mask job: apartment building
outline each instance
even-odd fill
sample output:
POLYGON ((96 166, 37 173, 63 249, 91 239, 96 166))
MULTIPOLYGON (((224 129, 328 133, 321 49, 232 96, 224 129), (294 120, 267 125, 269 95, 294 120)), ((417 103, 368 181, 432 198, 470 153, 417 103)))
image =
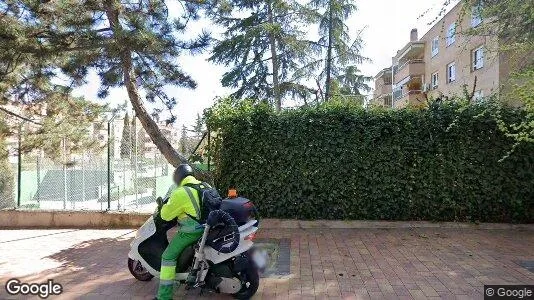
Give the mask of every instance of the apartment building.
MULTIPOLYGON (((143 149, 143 156, 149 158, 153 158, 155 154, 159 153, 159 151, 136 116, 135 120, 135 124, 131 124, 132 140, 132 145, 137 145, 138 149, 143 149)), ((155 121, 162 133, 172 145, 176 148, 178 147, 179 135, 179 130, 171 124, 168 124, 164 121, 155 121)), ((115 149, 115 153, 119 153, 123 129, 124 128, 123 119, 118 119, 113 125, 115 137, 115 141, 114 145, 115 149)), ((133 148, 132 151, 136 151, 133 148)))
POLYGON ((373 98, 370 102, 370 106, 391 107, 392 105, 392 74, 391 67, 383 69, 374 77, 375 83, 373 98))
POLYGON ((375 76, 375 88, 374 101, 386 105, 387 91, 391 88, 391 106, 397 108, 413 105, 421 105, 426 101, 426 97, 433 97, 463 95, 464 85, 470 93, 474 90, 474 99, 480 99, 496 92, 509 73, 509 68, 506 56, 498 51, 498 41, 496 37, 474 35, 472 29, 481 25, 483 21, 480 16, 478 7, 467 7, 462 0, 445 15, 425 34, 419 39, 417 29, 412 29, 409 42, 392 57, 392 66, 381 71, 375 76), (391 74, 391 87, 388 87, 386 79, 391 74), (388 74, 385 70, 391 70, 388 74))

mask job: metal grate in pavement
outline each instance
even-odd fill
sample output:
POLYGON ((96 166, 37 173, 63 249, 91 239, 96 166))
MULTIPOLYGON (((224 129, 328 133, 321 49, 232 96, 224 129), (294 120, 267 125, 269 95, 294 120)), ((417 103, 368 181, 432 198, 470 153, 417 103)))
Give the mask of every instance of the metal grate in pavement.
POLYGON ((517 264, 526 269, 534 273, 534 261, 516 261, 517 264))
POLYGON ((290 239, 257 239, 255 242, 255 246, 262 249, 266 250, 269 257, 268 265, 265 271, 262 275, 262 278, 277 278, 285 276, 290 274, 290 239))

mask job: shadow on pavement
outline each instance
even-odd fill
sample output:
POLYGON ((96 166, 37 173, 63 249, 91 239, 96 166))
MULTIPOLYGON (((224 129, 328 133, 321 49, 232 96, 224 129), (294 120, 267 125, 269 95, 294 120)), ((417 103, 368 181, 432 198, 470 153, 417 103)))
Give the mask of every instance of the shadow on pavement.
MULTIPOLYGON (((49 279, 53 279, 55 283, 60 283, 63 287, 63 294, 53 299, 152 299, 155 295, 158 282, 157 277, 147 282, 141 282, 132 277, 127 266, 127 255, 131 238, 119 237, 115 238, 104 238, 85 241, 46 257, 43 259, 52 259, 61 263, 61 267, 19 278, 23 282, 45 282, 49 279)), ((197 299, 199 295, 199 290, 188 291, 187 296, 181 287, 175 294, 175 298, 197 299)), ((202 298, 219 299, 230 299, 224 296, 205 292, 202 298)))
POLYGON ((63 286, 63 294, 56 299, 102 299, 113 298, 128 299, 135 297, 150 299, 154 296, 157 279, 147 282, 140 282, 131 276, 127 267, 127 255, 131 238, 119 237, 115 238, 104 238, 85 241, 43 258, 57 261, 61 263, 60 267, 46 270, 42 272, 19 278, 23 282, 46 282, 49 278, 63 286))

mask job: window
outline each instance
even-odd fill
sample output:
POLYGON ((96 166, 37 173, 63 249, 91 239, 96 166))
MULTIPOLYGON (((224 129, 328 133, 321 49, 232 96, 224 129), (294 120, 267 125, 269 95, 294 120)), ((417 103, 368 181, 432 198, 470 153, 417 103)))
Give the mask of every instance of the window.
POLYGON ((432 40, 431 49, 431 55, 432 57, 436 56, 439 52, 439 38, 437 37, 432 40))
POLYGON ((431 75, 431 89, 433 90, 437 88, 438 86, 438 78, 439 80, 438 72, 436 72, 431 75))
POLYGON ((448 46, 452 45, 455 41, 456 27, 456 23, 452 23, 449 27, 447 33, 446 42, 446 46, 448 46))
POLYGON ((456 77, 456 71, 455 64, 454 62, 447 65, 447 82, 450 83, 455 81, 456 77))
POLYGON ((390 95, 388 95, 384 97, 384 106, 389 107, 393 106, 392 105, 392 96, 390 95))
POLYGON ((398 100, 398 99, 402 98, 403 95, 402 86, 397 87, 393 88, 393 90, 392 95, 394 100, 398 100))
POLYGON ((479 91, 475 91, 473 99, 478 102, 479 101, 483 100, 483 91, 481 90, 477 90, 479 91))
POLYGON ((484 51, 483 47, 480 47, 472 51, 473 70, 477 70, 482 68, 484 63, 484 51))
POLYGON ((477 5, 472 7, 472 12, 471 25, 472 27, 476 27, 482 23, 481 10, 481 5, 479 4, 477 5))

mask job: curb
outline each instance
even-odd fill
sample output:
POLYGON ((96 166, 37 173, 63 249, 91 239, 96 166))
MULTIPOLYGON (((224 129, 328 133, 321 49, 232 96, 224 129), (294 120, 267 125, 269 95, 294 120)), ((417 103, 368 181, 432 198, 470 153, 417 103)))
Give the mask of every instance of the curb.
MULTIPOLYGON (((141 226, 151 214, 147 214, 127 212, 93 211, 35 210, 0 209, 0 229, 44 228, 137 228, 141 226)), ((534 231, 534 224, 483 223, 447 222, 413 221, 382 221, 360 220, 349 221, 337 220, 318 220, 314 221, 279 219, 260 219, 262 229, 399 229, 422 228, 469 229, 494 230, 525 230, 534 231)))
POLYGON ((534 230, 534 224, 519 224, 497 223, 483 223, 447 222, 413 221, 378 221, 356 220, 352 221, 330 220, 319 220, 313 221, 293 220, 271 219, 264 219, 260 221, 262 228, 273 229, 317 229, 321 228, 334 229, 394 229, 417 228, 434 228, 457 229, 472 229, 495 230, 534 230))

